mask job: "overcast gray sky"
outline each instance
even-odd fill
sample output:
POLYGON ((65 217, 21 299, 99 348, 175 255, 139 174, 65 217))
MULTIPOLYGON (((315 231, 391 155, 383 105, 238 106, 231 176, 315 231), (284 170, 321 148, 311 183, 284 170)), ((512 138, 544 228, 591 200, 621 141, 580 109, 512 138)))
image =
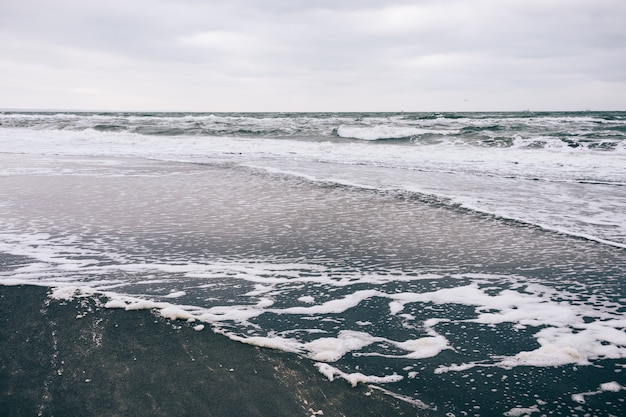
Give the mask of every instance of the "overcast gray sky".
POLYGON ((626 110, 626 0, 290 0, 0 0, 0 108, 26 108, 200 111, 384 111, 543 110, 626 110))

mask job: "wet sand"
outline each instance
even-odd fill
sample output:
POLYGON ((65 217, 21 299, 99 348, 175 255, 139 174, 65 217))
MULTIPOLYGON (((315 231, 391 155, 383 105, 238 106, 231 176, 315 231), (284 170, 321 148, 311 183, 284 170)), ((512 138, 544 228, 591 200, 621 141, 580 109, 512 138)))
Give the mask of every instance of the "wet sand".
POLYGON ((149 311, 127 311, 98 307, 98 300, 84 298, 65 301, 48 299, 48 288, 33 286, 0 286, 0 415, 7 416, 301 416, 321 415, 326 416, 403 416, 430 415, 431 411, 420 409, 362 384, 353 389, 346 381, 329 381, 317 371, 312 362, 296 355, 242 344, 212 332, 208 327, 201 331, 193 330, 194 323, 174 322, 156 316, 149 311))

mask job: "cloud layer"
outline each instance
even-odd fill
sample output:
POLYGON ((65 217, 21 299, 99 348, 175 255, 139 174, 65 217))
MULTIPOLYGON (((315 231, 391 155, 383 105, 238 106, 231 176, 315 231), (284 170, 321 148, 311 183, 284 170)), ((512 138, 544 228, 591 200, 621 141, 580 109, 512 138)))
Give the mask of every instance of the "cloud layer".
POLYGON ((346 111, 539 110, 626 109, 626 3, 622 0, 510 0, 329 1, 245 0, 211 1, 137 0, 133 1, 24 0, 0 3, 0 108, 57 108, 134 110, 229 111, 346 111))

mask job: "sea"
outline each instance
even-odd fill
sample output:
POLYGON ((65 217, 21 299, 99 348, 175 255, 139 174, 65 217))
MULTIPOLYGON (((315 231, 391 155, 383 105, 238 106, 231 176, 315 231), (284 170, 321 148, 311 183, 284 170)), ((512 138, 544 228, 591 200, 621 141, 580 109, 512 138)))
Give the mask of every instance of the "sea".
POLYGON ((107 296, 106 308, 151 309, 165 318, 191 321, 242 343, 292 352, 310 359, 326 378, 371 386, 442 416, 623 416, 626 403, 626 112, 382 113, 183 113, 0 111, 0 284, 30 284, 48 286, 56 298, 107 296))

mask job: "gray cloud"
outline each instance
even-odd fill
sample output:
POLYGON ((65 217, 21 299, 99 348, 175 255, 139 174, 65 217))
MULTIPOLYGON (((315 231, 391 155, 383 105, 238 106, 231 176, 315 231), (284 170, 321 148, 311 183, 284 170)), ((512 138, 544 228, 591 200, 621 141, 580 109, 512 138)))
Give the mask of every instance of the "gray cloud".
POLYGON ((626 3, 621 0, 555 0, 548 2, 538 0, 350 1, 252 1, 148 0, 124 1, 25 0, 0 4, 0 107, 29 107, 192 110, 329 110, 480 110, 626 108, 626 3))

